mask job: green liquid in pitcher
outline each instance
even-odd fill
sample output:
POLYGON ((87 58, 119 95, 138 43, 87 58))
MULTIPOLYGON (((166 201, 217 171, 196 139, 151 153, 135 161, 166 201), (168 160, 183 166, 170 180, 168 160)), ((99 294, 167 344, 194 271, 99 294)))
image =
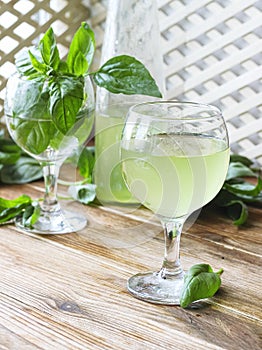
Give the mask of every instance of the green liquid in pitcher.
POLYGON ((120 143, 122 130, 124 122, 124 119, 120 117, 115 117, 100 115, 96 115, 96 134, 95 138, 96 160, 94 175, 94 181, 97 187, 96 190, 97 197, 101 203, 125 203, 134 204, 138 202, 130 193, 123 179, 120 158, 120 143))

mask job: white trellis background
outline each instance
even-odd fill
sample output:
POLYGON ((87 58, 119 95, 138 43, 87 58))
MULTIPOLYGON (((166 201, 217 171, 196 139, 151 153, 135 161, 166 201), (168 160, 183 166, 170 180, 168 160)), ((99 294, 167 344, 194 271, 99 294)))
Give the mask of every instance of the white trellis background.
MULTIPOLYGON (((228 125, 232 151, 256 159, 262 166, 262 110, 261 106, 262 94, 261 90, 262 68, 261 38, 262 34, 262 1, 255 0, 158 0, 160 30, 162 39, 161 46, 164 62, 164 74, 166 82, 167 98, 172 98, 213 104, 222 109, 228 125)), ((34 0, 1 0, 0 13, 0 116, 4 115, 3 106, 4 92, 6 80, 13 70, 14 55, 23 47, 35 43, 51 24, 58 37, 59 46, 62 56, 66 54, 72 35, 83 20, 87 20, 95 31, 98 49, 94 63, 95 67, 99 65, 99 54, 103 38, 107 4, 107 0, 34 0)))

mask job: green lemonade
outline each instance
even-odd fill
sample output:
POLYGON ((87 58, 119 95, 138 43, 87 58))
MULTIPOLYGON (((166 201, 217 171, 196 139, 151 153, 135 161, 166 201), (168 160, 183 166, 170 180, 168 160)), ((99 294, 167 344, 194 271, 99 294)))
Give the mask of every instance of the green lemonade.
POLYGON ((124 142, 122 150, 123 170, 125 178, 132 193, 141 203, 159 215, 170 218, 179 217, 191 213, 205 205, 214 198, 221 188, 225 179, 227 172, 229 160, 229 149, 224 141, 213 138, 194 135, 153 135, 146 140, 133 140, 124 142))
POLYGON ((119 203, 137 203, 137 201, 131 194, 127 188, 122 175, 120 156, 120 143, 122 130, 124 122, 123 117, 116 117, 100 115, 96 115, 96 135, 95 139, 96 159, 94 175, 94 181, 97 187, 96 189, 97 197, 101 202, 112 203, 118 202, 119 203))

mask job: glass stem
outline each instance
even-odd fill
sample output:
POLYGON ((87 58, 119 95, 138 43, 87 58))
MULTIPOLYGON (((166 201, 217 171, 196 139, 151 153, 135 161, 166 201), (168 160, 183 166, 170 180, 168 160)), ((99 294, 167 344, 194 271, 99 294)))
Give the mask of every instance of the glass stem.
POLYGON ((183 270, 181 266, 180 259, 180 241, 182 230, 186 217, 182 217, 172 221, 161 221, 164 229, 165 243, 165 253, 163 262, 162 267, 159 273, 162 278, 165 278, 167 275, 172 276, 177 275, 183 273, 183 270))
POLYGON ((53 163, 54 162, 50 163, 43 163, 42 166, 44 179, 45 187, 45 192, 44 199, 42 205, 42 210, 46 212, 54 212, 60 210, 60 206, 57 200, 57 181, 60 168, 60 165, 55 162, 53 163))

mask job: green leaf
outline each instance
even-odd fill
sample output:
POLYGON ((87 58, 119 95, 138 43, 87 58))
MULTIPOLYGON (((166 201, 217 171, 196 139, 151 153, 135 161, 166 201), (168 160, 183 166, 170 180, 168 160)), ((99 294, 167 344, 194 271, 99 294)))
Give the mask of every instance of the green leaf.
POLYGON ((228 215, 232 219, 234 224, 237 226, 238 226, 242 225, 246 223, 248 218, 248 210, 247 206, 243 201, 239 200, 233 200, 229 202, 228 202, 226 206, 228 215))
POLYGON ((33 56, 40 62, 43 63, 42 58, 38 49, 34 47, 29 47, 31 48, 25 48, 16 54, 15 59, 15 64, 17 69, 19 73, 25 76, 31 77, 38 76, 39 74, 38 70, 36 70, 32 64, 29 53, 29 50, 33 56))
POLYGON ((0 224, 2 224, 8 222, 16 217, 22 213, 24 209, 27 205, 28 204, 20 204, 10 208, 8 208, 0 212, 0 224))
POLYGON ((212 297, 217 291, 221 285, 221 281, 220 276, 224 269, 220 269, 216 274, 213 270, 210 265, 206 264, 198 264, 191 267, 185 276, 184 283, 180 298, 180 304, 182 308, 186 308, 188 306, 193 302, 202 299, 212 297))
POLYGON ((59 52, 57 46, 53 30, 52 28, 49 28, 41 40, 40 39, 39 47, 41 54, 43 60, 45 64, 51 67, 55 70, 57 70, 58 66, 59 66, 60 62, 59 52))
POLYGON ((54 126, 51 120, 47 120, 43 121, 37 120, 23 119, 14 118, 14 122, 11 126, 13 131, 16 135, 16 141, 18 145, 30 154, 34 155, 38 155, 45 151, 49 145, 51 139, 54 132, 54 126))
POLYGON ((18 160, 21 154, 21 150, 12 140, 6 139, 0 139, 0 164, 8 165, 13 164, 18 160))
POLYGON ((42 169, 38 161, 28 156, 21 156, 15 164, 11 165, 4 166, 0 171, 0 182, 7 184, 22 184, 38 180, 42 178, 42 169))
POLYGON ((84 97, 84 79, 82 78, 70 76, 63 76, 59 77, 56 77, 50 86, 50 112, 52 115, 53 120, 58 130, 60 130, 65 136, 73 126, 76 120, 77 114, 82 105, 84 97))
POLYGON ((228 172, 226 177, 226 181, 233 180, 231 179, 242 177, 253 177, 257 175, 250 169, 250 168, 243 164, 239 162, 234 162, 229 164, 228 172))
POLYGON ((11 200, 5 199, 0 197, 0 224, 6 223, 7 222, 13 219, 17 216, 21 214, 26 206, 31 203, 31 199, 29 196, 23 195, 13 200, 11 200))
POLYGON ((241 163, 246 166, 248 167, 252 165, 253 163, 249 158, 236 154, 231 154, 230 157, 230 163, 241 163))
POLYGON ((95 193, 96 186, 93 184, 86 184, 84 185, 70 186, 68 190, 69 194, 73 197, 72 198, 84 204, 88 204, 94 200, 96 196, 96 191, 95 193))
POLYGON ((12 79, 8 81, 8 85, 7 85, 10 90, 10 96, 6 99, 5 110, 6 115, 9 116, 24 118, 39 119, 51 119, 51 116, 49 112, 49 90, 47 85, 44 80, 36 79, 30 80, 25 78, 18 81, 18 82, 14 87, 14 91, 12 91, 12 79))
POLYGON ((257 183, 255 186, 247 182, 235 184, 231 184, 225 183, 224 188, 225 186, 225 189, 234 194, 238 195, 257 196, 261 192, 262 188, 262 180, 259 176, 257 182, 257 183))
POLYGON ((32 65, 36 71, 42 74, 46 74, 48 70, 48 66, 44 63, 40 62, 29 50, 29 54, 31 61, 32 65))
POLYGON ((22 195, 14 199, 7 199, 0 197, 0 211, 5 210, 3 209, 11 208, 15 206, 20 204, 29 203, 31 202, 31 198, 27 195, 22 195))
POLYGON ((161 94, 154 80, 149 72, 141 62, 137 60, 133 57, 125 55, 121 55, 113 58, 107 61, 97 72, 93 73, 95 83, 99 86, 105 88, 109 91, 116 94, 121 93, 129 95, 135 94, 148 95, 148 96, 161 97, 161 94))
POLYGON ((41 212, 41 208, 38 202, 34 201, 31 203, 24 209, 22 217, 22 225, 26 227, 30 227, 30 228, 35 224, 39 217, 41 212))
POLYGON ((89 181, 93 180, 92 179, 92 174, 95 162, 94 149, 94 147, 88 147, 84 148, 80 155, 78 162, 79 174, 89 181))
POLYGON ((83 22, 80 27, 75 34, 71 43, 67 59, 68 69, 69 67, 69 72, 74 74, 78 76, 86 74, 92 62, 95 50, 95 38, 94 34, 92 30, 86 22, 83 22))
POLYGON ((68 66, 66 62, 61 60, 58 67, 58 71, 61 73, 67 74, 69 71, 69 70, 68 66))
POLYGON ((88 67, 88 63, 83 53, 82 52, 78 52, 75 57, 74 64, 74 74, 79 75, 77 76, 83 75, 86 71, 87 73, 88 67))

